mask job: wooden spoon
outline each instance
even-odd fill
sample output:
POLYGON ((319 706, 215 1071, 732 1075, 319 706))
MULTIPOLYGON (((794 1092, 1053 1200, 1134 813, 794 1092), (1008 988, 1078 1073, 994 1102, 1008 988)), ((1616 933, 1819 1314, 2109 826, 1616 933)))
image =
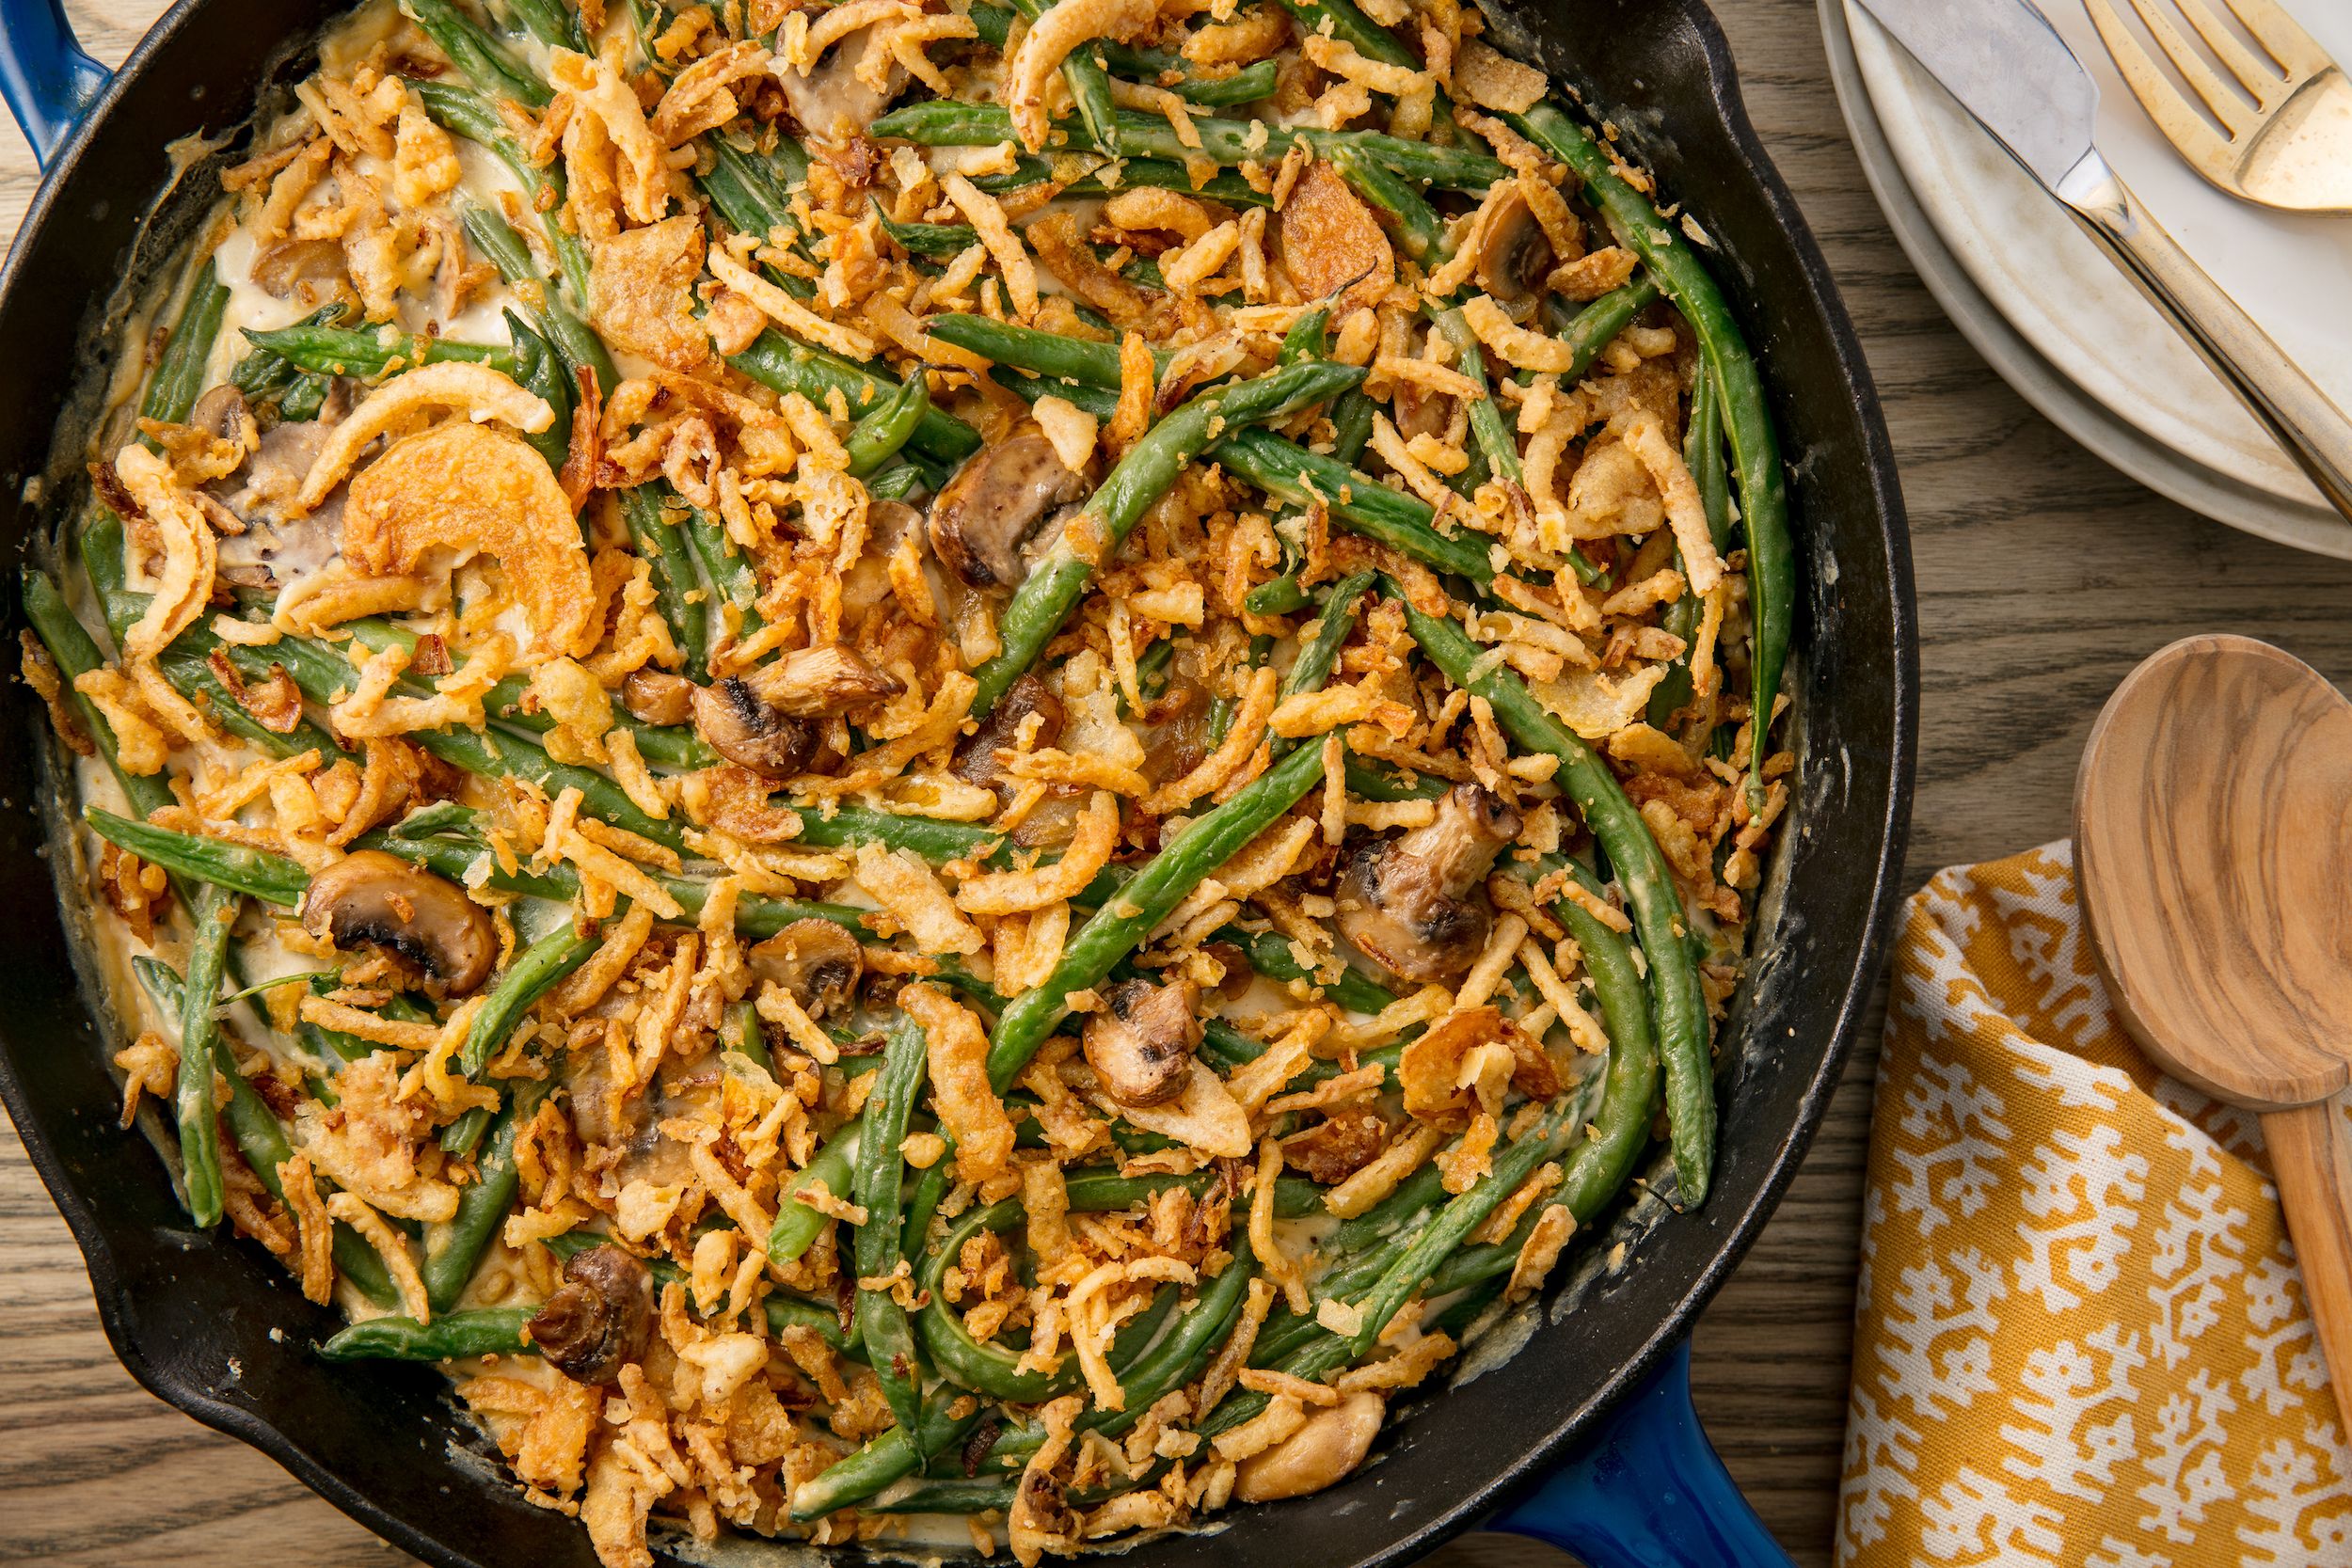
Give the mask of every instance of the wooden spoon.
POLYGON ((2215 1097, 2258 1112, 2323 1351, 2333 1371, 2340 1417, 2352 1414, 2352 1146, 2335 1098, 2352 1077, 2352 704, 2314 671, 2280 649, 2247 638, 2213 635, 2180 641, 2151 657, 2122 682, 2096 721, 2077 776, 2074 863, 2097 962, 2124 1026, 2160 1066, 2215 1097))

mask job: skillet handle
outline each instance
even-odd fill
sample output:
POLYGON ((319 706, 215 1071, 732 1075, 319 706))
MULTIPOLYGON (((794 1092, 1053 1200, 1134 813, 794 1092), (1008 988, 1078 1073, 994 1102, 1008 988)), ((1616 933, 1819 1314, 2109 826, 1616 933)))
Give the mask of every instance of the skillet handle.
POLYGON ((1614 1407, 1537 1490, 1488 1523, 1487 1528, 1530 1536, 1573 1553, 1593 1568, 1793 1568, 1790 1560, 1767 1530, 1734 1481, 1700 1427, 1690 1390, 1690 1349, 1688 1339, 1677 1345, 1647 1380, 1614 1407))
POLYGON ((59 0, 0 0, 0 93, 41 165, 46 166, 110 79, 110 71, 80 48, 59 0))

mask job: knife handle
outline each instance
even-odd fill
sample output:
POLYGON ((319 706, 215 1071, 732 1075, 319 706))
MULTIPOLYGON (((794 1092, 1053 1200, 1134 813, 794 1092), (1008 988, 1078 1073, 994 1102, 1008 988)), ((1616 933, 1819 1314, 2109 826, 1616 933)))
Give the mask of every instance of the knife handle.
POLYGON ((2060 198, 2231 387, 2336 510, 2352 522, 2352 420, 2296 365, 2260 325, 2148 214, 2118 176, 2094 152, 2061 184, 2060 198))

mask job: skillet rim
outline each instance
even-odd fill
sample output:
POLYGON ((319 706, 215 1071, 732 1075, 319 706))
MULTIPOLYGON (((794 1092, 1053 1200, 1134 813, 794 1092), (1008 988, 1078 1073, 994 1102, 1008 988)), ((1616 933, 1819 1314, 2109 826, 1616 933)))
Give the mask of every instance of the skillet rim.
MULTIPOLYGON (((1827 1008, 1829 1044, 1795 1102, 1792 1121, 1736 1217, 1711 1208, 1703 1218, 1724 1231, 1695 1277, 1658 1318, 1637 1352, 1620 1360, 1591 1395, 1537 1440, 1512 1439, 1518 1452, 1425 1521, 1359 1560, 1360 1568, 1391 1568, 1424 1555, 1530 1490, 1588 1427, 1656 1369, 1738 1266, 1768 1223, 1819 1131, 1871 1000, 1901 885, 1918 744, 1918 635, 1907 519, 1893 449, 1866 357, 1825 257, 1748 117, 1727 40, 1704 0, 1674 0, 1693 34, 1715 120, 1798 262, 1811 318, 1824 327, 1836 366, 1847 378, 1885 562, 1887 621, 1893 643, 1886 805, 1870 878, 1870 905, 1834 1010, 1827 1008)), ((444 1544, 342 1480, 288 1430, 252 1408, 216 1396, 183 1368, 165 1366, 147 1353, 126 1279, 94 1211, 40 1129, 25 1135, 32 1106, 7 1054, 0 1052, 0 1088, 27 1150, 84 1257, 103 1327, 119 1358, 139 1384, 167 1403, 266 1454, 357 1522, 422 1560, 448 1568, 478 1568, 476 1560, 444 1544)), ((28 263, 28 239, 58 215, 97 133, 155 59, 175 46, 212 0, 176 0, 123 61, 47 167, 0 271, 0 301, 12 296, 28 263)))

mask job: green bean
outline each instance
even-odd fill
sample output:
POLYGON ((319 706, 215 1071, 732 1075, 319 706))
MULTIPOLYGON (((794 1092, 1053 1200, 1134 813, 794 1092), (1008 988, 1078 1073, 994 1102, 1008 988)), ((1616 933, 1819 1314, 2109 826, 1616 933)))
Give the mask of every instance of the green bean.
POLYGON ((873 205, 879 224, 894 242, 911 254, 939 260, 952 259, 978 242, 977 230, 969 224, 895 223, 877 199, 873 205))
MULTIPOLYGON (((262 404, 274 399, 281 403, 307 375, 283 357, 265 349, 254 348, 231 367, 230 381, 250 404, 262 404)), ((340 326, 353 309, 342 301, 332 301, 292 325, 296 327, 340 326)))
MULTIPOLYGON (((1692 391, 1683 452, 1698 490, 1711 537, 1719 552, 1726 546, 1732 528, 1727 472, 1724 461, 1721 406, 1711 374, 1701 369, 1692 391)), ((1652 726, 1665 728, 1695 695, 1691 670, 1692 642, 1703 614, 1704 600, 1687 591, 1661 612, 1661 628, 1683 641, 1685 647, 1670 664, 1666 674, 1653 689, 1645 710, 1652 726)))
POLYGON ((1432 269, 1451 255, 1445 222, 1413 186, 1358 143, 1346 143, 1335 149, 1330 158, 1334 167, 1370 204, 1389 214, 1405 252, 1426 269, 1432 269))
MULTIPOLYGON (((1375 133, 1271 127, 1263 121, 1206 118, 1193 122, 1201 144, 1196 149, 1180 140, 1163 116, 1121 109, 1113 118, 1116 154, 1182 162, 1187 156, 1202 157, 1230 167, 1252 161, 1272 165, 1293 145, 1302 145, 1318 157, 1336 156, 1342 149, 1354 147, 1407 180, 1443 188, 1482 193, 1510 175, 1501 161, 1472 151, 1411 141, 1375 133)), ((993 146, 1015 137, 1009 112, 1002 106, 937 100, 897 109, 872 123, 868 134, 877 138, 895 138, 930 146, 993 146)), ((1065 122, 1055 129, 1064 142, 1074 139, 1065 122)))
POLYGON ((180 1021, 181 1037, 175 1101, 184 1189, 191 1216, 199 1227, 211 1227, 222 1219, 224 1188, 218 1151, 219 1112, 215 1100, 215 1057, 222 1053, 215 1008, 230 932, 241 906, 233 889, 210 884, 200 891, 189 912, 194 927, 180 1021))
POLYGON ((553 91, 451 0, 401 0, 401 10, 432 39, 474 87, 495 97, 509 98, 536 109, 550 103, 553 91))
POLYGON ((956 1142, 942 1127, 936 1131, 946 1147, 944 1151, 917 1179, 914 1195, 907 1204, 903 1233, 911 1249, 918 1253, 926 1247, 930 1224, 953 1183, 956 1142))
POLYGON ((1515 673, 1502 667, 1470 678, 1481 651, 1455 621, 1427 615, 1404 599, 1407 628, 1427 656, 1456 685, 1489 703, 1495 717, 1518 743, 1531 752, 1556 756, 1561 766, 1552 782, 1574 802, 1626 889, 1646 963, 1666 1080, 1666 1104, 1683 1208, 1694 1209, 1703 1202, 1709 1183, 1716 1116, 1708 1012, 1687 935, 1687 918, 1674 877, 1649 831, 1609 768, 1584 741, 1548 714, 1515 673))
POLYGON ((1547 308, 1557 311, 1552 325, 1558 336, 1572 347, 1575 358, 1563 378, 1563 385, 1580 381, 1601 354, 1643 310, 1661 297, 1658 285, 1644 274, 1571 313, 1558 296, 1547 296, 1547 308))
POLYGON ((318 1348, 322 1358, 332 1361, 380 1359, 437 1362, 497 1354, 516 1355, 538 1354, 528 1338, 526 1324, 536 1312, 536 1307, 495 1307, 443 1314, 425 1325, 407 1316, 380 1317, 351 1324, 332 1336, 318 1348))
POLYGON ((737 1052, 746 1056, 772 1076, 774 1072, 774 1061, 754 1003, 747 998, 727 1005, 720 1036, 723 1049, 737 1052))
MULTIPOLYGON (((596 937, 583 935, 568 918, 517 955, 474 1015, 453 1061, 458 1076, 476 1081, 532 1007, 556 984, 578 968, 599 944, 596 937)), ((469 1110, 444 1130, 440 1144, 446 1152, 469 1155, 491 1121, 487 1109, 469 1110)))
POLYGON ((1448 781, 1436 775, 1405 773, 1383 765, 1351 758, 1348 768, 1348 787, 1351 793, 1372 801, 1390 802, 1416 800, 1436 800, 1443 796, 1451 786, 1448 781))
MULTIPOLYGON (((407 80, 406 85, 435 121, 453 134, 482 146, 506 165, 519 182, 531 209, 541 215, 543 230, 577 303, 584 309, 590 300, 590 261, 586 244, 555 218, 566 197, 560 162, 543 166, 532 163, 490 99, 454 83, 407 80)), ((516 254, 512 246, 502 253, 483 241, 488 226, 468 222, 468 233, 511 281, 538 277, 526 254, 519 268, 510 275, 506 269, 516 254)), ((573 345, 550 313, 549 335, 570 354, 573 345)), ((595 355, 605 358, 604 372, 611 372, 610 359, 596 343, 595 355)))
POLYGON ((588 40, 579 13, 560 0, 507 0, 510 8, 533 38, 551 48, 566 49, 580 54, 594 54, 594 46, 588 40))
POLYGON ((1352 0, 1279 0, 1284 9, 1290 13, 1303 34, 1324 32, 1327 22, 1329 34, 1374 61, 1420 71, 1424 63, 1407 50, 1388 28, 1375 22, 1352 0))
POLYGON ((121 786, 135 811, 144 815, 175 802, 167 784, 160 775, 130 775, 121 766, 119 742, 109 723, 86 696, 73 689, 74 678, 103 666, 103 655, 63 597, 55 581, 45 573, 27 568, 22 580, 22 599, 29 621, 59 670, 67 702, 121 786))
POLYGON ((1251 615, 1271 616, 1290 614, 1304 609, 1313 601, 1300 585, 1295 572, 1291 572, 1250 590, 1244 599, 1245 608, 1251 615))
POLYGON ((456 1212, 451 1220, 427 1231, 421 1273, 429 1304, 434 1313, 446 1315, 464 1292, 492 1238, 514 1205, 521 1182, 514 1153, 518 1131, 531 1120, 553 1085, 551 1080, 525 1080, 514 1088, 493 1120, 478 1161, 476 1180, 462 1190, 456 1212))
MULTIPOLYGON (((946 342, 1014 368, 1115 391, 1121 384, 1119 344, 1073 338, 965 313, 945 313, 928 319, 925 330, 946 342)), ((1154 378, 1164 373, 1172 356, 1168 350, 1153 350, 1154 378)))
MULTIPOLYGON (((521 237, 497 214, 484 207, 468 207, 462 220, 468 236, 510 284, 531 286, 538 297, 536 315, 540 328, 555 347, 573 388, 577 389, 580 370, 593 373, 601 391, 609 395, 617 382, 617 372, 602 341, 562 299, 556 284, 541 276, 521 237)), ((569 275, 573 253, 580 250, 578 240, 556 225, 549 225, 550 235, 564 242, 555 245, 559 263, 583 305, 588 300, 584 251, 580 255, 579 277, 569 275)))
POLYGON ((792 1519, 804 1522, 861 1502, 921 1467, 924 1454, 944 1451, 961 1442, 979 1423, 984 1410, 955 1388, 942 1386, 925 1401, 916 1433, 894 1425, 860 1449, 793 1489, 789 1501, 792 1519), (961 1416, 949 1413, 962 1402, 974 1405, 961 1416))
MULTIPOLYGON (((1279 82, 1279 65, 1272 59, 1259 61, 1223 76, 1185 75, 1168 88, 1188 102, 1209 107, 1226 107, 1260 102, 1273 96, 1279 82)), ((1120 48, 1120 55, 1144 56, 1136 61, 1136 74, 1145 74, 1150 57, 1165 55, 1163 51, 1132 51, 1120 48)), ((1114 69, 1127 69, 1115 59, 1110 61, 1114 69)), ((1181 60, 1181 56, 1166 55, 1172 60, 1181 60)))
MULTIPOLYGON (((1062 186, 1061 194, 1074 198, 1104 198, 1127 188, 1141 187, 1167 189, 1236 207, 1272 207, 1271 192, 1260 191, 1238 173, 1219 173, 1195 185, 1188 166, 1178 160, 1129 157, 1107 166, 1115 171, 1115 183, 1104 181, 1099 172, 1062 186)), ((1052 177, 1052 166, 1042 161, 1035 176, 1019 182, 1022 186, 1039 183, 1052 177)), ((987 189, 985 180, 975 182, 987 189)))
MULTIPOLYGON (((285 1201, 281 1168, 293 1156, 293 1148, 274 1111, 239 1071, 231 1053, 224 1052, 215 1056, 215 1069, 230 1086, 231 1099, 224 1116, 242 1156, 273 1198, 285 1201)), ((330 1251, 337 1269, 365 1296, 381 1307, 392 1304, 397 1296, 381 1257, 345 1224, 335 1222, 330 1251)), ((187 993, 180 974, 162 961, 142 957, 133 958, 134 974, 164 1011, 177 1017, 184 1013, 187 993)))
POLYGON ((651 485, 638 485, 621 492, 621 513, 638 555, 650 562, 659 608, 675 641, 686 657, 686 676, 697 684, 707 683, 709 644, 707 605, 689 543, 679 526, 667 520, 658 494, 651 485))
POLYGON ((1351 467, 1359 462, 1369 438, 1376 408, 1369 395, 1359 388, 1339 401, 1331 416, 1334 433, 1332 456, 1335 461, 1351 467))
POLYGON ((370 380, 383 377, 396 363, 404 369, 421 364, 455 361, 484 364, 513 379, 517 375, 517 354, 508 347, 404 333, 390 328, 350 328, 295 325, 271 331, 244 328, 244 335, 258 348, 271 353, 304 371, 329 375, 348 375, 370 380))
POLYGON ((1243 949, 1253 970, 1265 977, 1284 982, 1303 980, 1318 988, 1326 998, 1351 1011, 1375 1015, 1396 1001, 1394 994, 1351 967, 1343 967, 1340 978, 1327 983, 1298 961, 1291 947, 1289 939, 1275 931, 1249 933, 1229 927, 1218 931, 1211 940, 1233 942, 1243 949))
POLYGON ((543 432, 524 436, 556 474, 561 475, 569 458, 576 388, 568 370, 551 343, 529 325, 512 309, 503 312, 512 345, 513 369, 509 373, 518 386, 545 400, 554 417, 543 432))
MULTIPOLYGON (((1721 290, 1674 225, 1617 172, 1613 160, 1586 131, 1555 105, 1546 103, 1504 119, 1562 161, 1584 182, 1584 194, 1599 210, 1619 243, 1630 248, 1693 329, 1722 401, 1722 417, 1734 459, 1743 524, 1747 534, 1754 648, 1752 662, 1753 747, 1748 768, 1750 800, 1760 803, 1772 721, 1793 628, 1796 594, 1794 557, 1778 438, 1756 365, 1721 290)), ((1673 1032, 1668 1030, 1669 1103, 1691 1097, 1675 1089, 1673 1032)))
POLYGON ((95 806, 85 806, 82 816, 102 838, 146 860, 190 878, 289 909, 298 904, 309 884, 309 876, 295 862, 269 851, 167 830, 120 816, 95 806))
POLYGON ((907 442, 930 406, 927 374, 917 366, 898 391, 862 418, 851 430, 846 443, 850 463, 848 471, 853 478, 865 479, 885 465, 907 442))
POLYGON ((1097 910, 1068 941, 1061 958, 1044 983, 1011 1001, 992 1034, 989 1065, 992 1081, 1002 1093, 1068 1014, 1071 992, 1096 985, 1198 885, 1300 800, 1321 779, 1323 747, 1300 748, 1170 839, 1113 901, 1097 910))
POLYGON ((794 1199, 795 1196, 819 1183, 835 1199, 850 1202, 861 1143, 862 1118, 844 1125, 832 1135, 806 1165, 788 1179, 780 1189, 778 1212, 767 1243, 770 1259, 778 1269, 788 1265, 802 1256, 823 1229, 829 1216, 794 1199))
POLYGON ((140 407, 141 417, 169 423, 184 423, 207 383, 206 372, 230 298, 230 289, 219 280, 216 261, 208 260, 199 273, 155 368, 140 407))
POLYGON ((1016 591, 1000 616, 997 632, 1004 650, 974 672, 978 688, 971 707, 975 716, 983 715, 1035 659, 1086 594, 1097 562, 1109 561, 1133 528, 1195 459, 1227 431, 1288 415, 1356 385, 1364 373, 1358 368, 1320 363, 1286 366, 1256 380, 1216 387, 1199 393, 1163 420, 1132 447, 1016 591))
MULTIPOLYGON (((857 1201, 866 1210, 866 1221, 856 1228, 853 1254, 858 1280, 890 1276, 900 1264, 901 1192, 905 1167, 903 1148, 914 1107, 926 1081, 928 1041, 921 1026, 901 1012, 886 1027, 882 1068, 866 1101, 852 1179, 857 1201)), ((920 1435, 921 1388, 913 1331, 906 1309, 886 1288, 858 1290, 854 1308, 855 1330, 866 1345, 888 1406, 900 1426, 920 1435)))
POLYGON ((1284 336, 1278 356, 1278 364, 1289 364, 1314 357, 1321 357, 1325 353, 1330 309, 1324 306, 1301 315, 1284 336))
POLYGON ((1337 582, 1324 600, 1318 618, 1316 635, 1300 649, 1280 690, 1285 698, 1319 689, 1327 679, 1338 659, 1342 648, 1356 624, 1359 602, 1375 581, 1375 573, 1359 572, 1337 582))
MULTIPOLYGON (((800 393, 821 409, 829 406, 833 392, 839 392, 850 416, 863 417, 897 390, 898 382, 882 371, 863 366, 823 349, 802 343, 770 327, 742 352, 728 358, 729 365, 779 393, 800 393)), ((962 420, 934 406, 924 413, 907 444, 928 456, 953 466, 977 451, 981 444, 978 433, 962 420)))

